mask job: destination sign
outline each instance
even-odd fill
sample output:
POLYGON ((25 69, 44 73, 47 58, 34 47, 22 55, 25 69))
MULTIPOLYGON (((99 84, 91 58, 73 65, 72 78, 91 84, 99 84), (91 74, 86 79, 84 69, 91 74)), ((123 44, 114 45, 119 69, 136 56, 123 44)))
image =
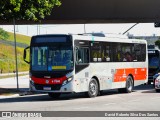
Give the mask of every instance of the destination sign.
POLYGON ((153 51, 148 51, 148 53, 153 54, 155 54, 155 51, 151 50, 153 51))

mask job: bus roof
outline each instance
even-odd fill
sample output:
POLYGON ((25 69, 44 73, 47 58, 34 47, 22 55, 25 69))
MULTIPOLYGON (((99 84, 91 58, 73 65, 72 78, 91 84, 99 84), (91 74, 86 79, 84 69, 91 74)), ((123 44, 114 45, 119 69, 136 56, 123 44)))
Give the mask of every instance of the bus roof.
POLYGON ((80 40, 95 41, 101 41, 116 42, 131 43, 143 43, 147 44, 146 40, 140 39, 130 39, 126 37, 115 35, 117 36, 112 35, 98 36, 90 34, 44 34, 40 35, 36 35, 31 37, 42 37, 46 36, 44 37, 51 36, 72 36, 73 40, 80 40))
POLYGON ((86 35, 72 35, 74 40, 77 40, 75 39, 80 40, 85 40, 89 41, 87 40, 92 41, 104 41, 113 42, 117 42, 132 43, 143 43, 147 44, 147 41, 142 39, 131 39, 124 37, 112 36, 108 36, 102 37, 98 36, 86 35))

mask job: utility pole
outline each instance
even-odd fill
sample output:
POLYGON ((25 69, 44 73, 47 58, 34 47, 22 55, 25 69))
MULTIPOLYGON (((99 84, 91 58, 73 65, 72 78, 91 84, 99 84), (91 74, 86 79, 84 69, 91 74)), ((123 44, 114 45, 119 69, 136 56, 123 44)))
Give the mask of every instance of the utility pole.
POLYGON ((15 73, 16 72, 17 86, 17 90, 19 90, 18 76, 18 70, 17 57, 17 52, 16 45, 17 47, 16 40, 16 33, 15 22, 15 18, 13 18, 14 28, 14 36, 15 50, 15 59, 16 69, 15 73))

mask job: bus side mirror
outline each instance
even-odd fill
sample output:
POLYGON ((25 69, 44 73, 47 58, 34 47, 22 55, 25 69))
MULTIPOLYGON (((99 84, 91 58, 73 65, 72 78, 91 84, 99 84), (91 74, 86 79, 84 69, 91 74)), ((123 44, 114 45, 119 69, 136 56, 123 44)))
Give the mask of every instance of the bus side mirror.
POLYGON ((29 56, 27 56, 27 50, 29 50, 30 49, 30 47, 27 47, 24 49, 23 59, 27 63, 29 64, 31 62, 29 61, 29 56), (27 57, 28 57, 28 58, 27 57), (28 60, 27 60, 28 59, 28 60))

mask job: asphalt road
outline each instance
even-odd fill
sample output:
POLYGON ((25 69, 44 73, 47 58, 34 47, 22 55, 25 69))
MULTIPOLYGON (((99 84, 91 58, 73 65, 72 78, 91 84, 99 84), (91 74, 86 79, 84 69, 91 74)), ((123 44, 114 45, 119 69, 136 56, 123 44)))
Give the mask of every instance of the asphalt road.
MULTIPOLYGON (((14 98, 8 98, 0 99, 0 111, 160 111, 160 103, 159 105, 160 97, 160 93, 156 93, 152 86, 153 85, 142 85, 137 87, 136 87, 133 92, 128 94, 118 93, 117 90, 110 90, 104 91, 102 96, 99 96, 95 98, 87 98, 83 93, 79 94, 69 94, 61 95, 59 99, 55 100, 51 98, 46 94, 39 94, 23 96, 18 97, 14 98)), ((55 119, 59 119, 61 118, 57 118, 55 119)), ((158 118, 154 118, 154 120, 156 119, 158 118)), ((93 118, 96 119, 98 118, 93 118)))
POLYGON ((57 100, 55 100, 51 98, 46 94, 41 94, 22 96, 14 98, 8 98, 0 99, 0 109, 6 111, 18 111, 16 110, 23 111, 32 111, 30 110, 39 111, 156 111, 160 110, 160 104, 158 104, 160 100, 160 93, 156 93, 152 86, 150 85, 141 85, 143 86, 136 87, 132 93, 126 94, 118 93, 117 90, 112 90, 104 91, 103 95, 95 98, 88 98, 83 94, 67 94, 63 95, 57 100))

